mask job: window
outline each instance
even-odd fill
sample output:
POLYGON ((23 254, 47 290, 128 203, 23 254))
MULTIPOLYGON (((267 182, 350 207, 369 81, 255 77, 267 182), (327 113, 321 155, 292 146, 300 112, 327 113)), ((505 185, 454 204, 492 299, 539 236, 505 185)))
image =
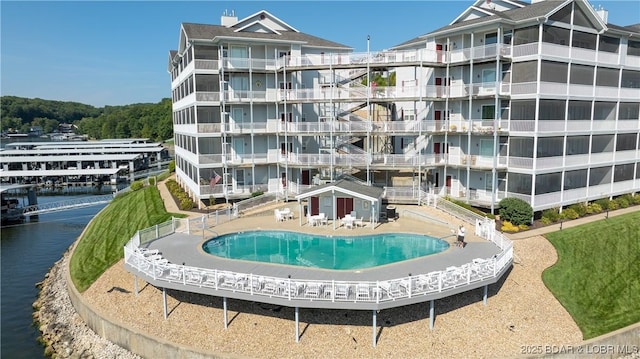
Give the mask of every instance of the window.
POLYGON ((563 121, 565 118, 565 100, 540 100, 539 109, 539 120, 548 120, 563 121))
POLYGON ((570 31, 566 29, 557 27, 547 26, 549 25, 544 25, 543 30, 543 42, 555 44, 559 45, 568 46, 569 42, 570 35, 570 31))
POLYGON ((491 139, 481 139, 480 142, 480 148, 479 152, 480 156, 489 157, 493 157, 493 145, 494 141, 491 139))
POLYGON ((494 119, 495 109, 495 105, 482 105, 482 120, 492 120, 494 119))
POLYGON ((567 68, 568 64, 564 63, 548 61, 542 61, 541 68, 541 81, 545 82, 566 83, 567 81, 567 68))
POLYGON ((490 173, 484 173, 484 188, 488 193, 493 192, 493 187, 492 174, 490 173))
POLYGON ((558 192, 561 190, 561 181, 562 173, 550 173, 548 174, 539 174, 536 176, 535 183, 536 184, 535 193, 537 195, 549 193, 558 192))
POLYGON ((518 193, 523 194, 527 194, 527 195, 531 194, 532 179, 530 174, 508 173, 508 192, 518 193))
POLYGON ((482 72, 482 81, 483 83, 494 82, 496 81, 496 74, 495 69, 483 69, 482 72))
POLYGON ((589 153, 589 136, 574 136, 570 137, 567 137, 566 144, 566 155, 570 155, 587 154, 589 153))
POLYGON ((611 166, 606 166, 608 167, 603 167, 593 168, 590 170, 589 183, 590 186, 593 186, 601 184, 607 184, 611 182, 611 166))
POLYGON ((533 158, 533 138, 527 137, 512 137, 510 140, 508 148, 509 148, 509 156, 514 157, 533 158))
POLYGON ((563 137, 542 137, 538 138, 537 157, 548 157, 563 156, 563 137))
POLYGON ((562 22, 568 24, 572 23, 571 22, 571 12, 572 8, 571 5, 567 5, 550 16, 550 20, 562 22))
POLYGON ((640 56, 640 41, 628 41, 627 50, 627 55, 636 56, 640 56))
POLYGON ((527 100, 523 101, 512 101, 511 106, 511 120, 529 120, 531 121, 535 119, 535 114, 536 104, 534 100, 527 100))
POLYGON ((538 26, 533 26, 529 27, 520 29, 515 29, 513 39, 514 41, 514 45, 519 45, 538 42, 538 26))
POLYGON ((568 120, 580 120, 587 121, 591 119, 591 102, 583 101, 569 101, 568 120))
POLYGON ((634 89, 640 88, 640 73, 639 71, 627 70, 622 70, 622 78, 621 87, 626 88, 636 88, 634 89))
POLYGON ((594 68, 595 67, 591 66, 572 64, 570 71, 570 83, 575 84, 592 85, 593 83, 594 72, 594 68))
POLYGON ((608 152, 613 152, 614 135, 594 135, 592 138, 592 146, 591 153, 595 154, 599 153, 608 152))
POLYGON ((569 171, 565 172, 564 190, 568 190, 580 188, 583 188, 587 186, 587 172, 586 168, 581 170, 569 171))
POLYGON ((589 49, 594 50, 596 49, 596 43, 597 35, 593 34, 576 31, 573 32, 572 45, 573 47, 589 49))
POLYGON ((599 43, 599 51, 614 53, 618 53, 619 45, 620 42, 618 38, 609 37, 605 36, 600 36, 599 43))
POLYGON ((635 150, 636 148, 637 142, 636 144, 637 140, 636 134, 632 133, 628 133, 630 134, 618 134, 617 140, 616 143, 616 151, 635 150))
POLYGON ((485 35, 485 45, 494 44, 498 43, 497 42, 497 33, 493 32, 495 33, 490 33, 485 35))
POLYGON ((596 102, 594 105, 594 120, 608 120, 612 121, 615 120, 615 103, 601 102, 596 102))
POLYGON ((537 81, 537 61, 528 61, 526 62, 520 62, 512 64, 512 83, 520 83, 533 82, 537 81))
POLYGON ((619 70, 613 69, 598 67, 596 74, 596 86, 603 86, 618 87, 618 76, 619 70))
POLYGON ((619 120, 636 120, 640 119, 640 104, 636 103, 620 103, 619 108, 619 120))
POLYGON ((575 6, 573 24, 576 25, 584 27, 594 28, 595 24, 590 21, 586 14, 583 11, 579 6, 575 6))
POLYGON ((634 163, 628 163, 630 164, 626 164, 616 165, 614 169, 614 182, 633 180, 634 174, 634 163))

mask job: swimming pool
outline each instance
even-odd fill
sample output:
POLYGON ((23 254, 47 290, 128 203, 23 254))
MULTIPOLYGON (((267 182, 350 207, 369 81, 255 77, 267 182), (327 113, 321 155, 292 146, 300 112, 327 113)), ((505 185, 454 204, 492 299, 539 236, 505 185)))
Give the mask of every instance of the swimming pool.
POLYGON ((284 231, 250 231, 224 235, 209 240, 203 244, 204 251, 215 256, 231 259, 236 259, 260 262, 339 270, 363 269, 397 262, 438 253, 448 249, 449 245, 446 241, 428 236, 415 234, 395 233, 374 234, 361 236, 326 236, 284 231))

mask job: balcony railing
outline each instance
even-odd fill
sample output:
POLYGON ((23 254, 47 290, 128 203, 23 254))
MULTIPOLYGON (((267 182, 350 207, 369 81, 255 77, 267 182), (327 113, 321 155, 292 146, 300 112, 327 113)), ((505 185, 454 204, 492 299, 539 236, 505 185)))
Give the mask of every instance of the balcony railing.
POLYGON ((210 60, 196 59, 195 62, 195 69, 204 70, 218 70, 221 63, 217 60, 210 60))
POLYGON ((228 70, 250 70, 248 69, 257 70, 275 70, 276 66, 277 60, 273 59, 256 59, 233 57, 224 57, 221 61, 223 67, 228 70))

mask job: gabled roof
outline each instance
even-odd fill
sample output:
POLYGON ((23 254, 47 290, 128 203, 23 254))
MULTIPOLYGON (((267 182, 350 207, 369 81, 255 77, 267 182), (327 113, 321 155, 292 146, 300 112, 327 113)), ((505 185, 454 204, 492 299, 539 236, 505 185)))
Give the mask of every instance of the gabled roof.
MULTIPOLYGON (((467 27, 493 23, 503 23, 512 25, 523 24, 541 19, 547 19, 556 12, 564 7, 569 5, 574 1, 597 25, 596 30, 600 31, 610 29, 619 31, 636 33, 640 32, 640 24, 627 26, 619 26, 612 24, 605 24, 592 7, 587 1, 577 0, 547 0, 529 4, 514 0, 505 0, 511 3, 522 5, 526 5, 524 7, 498 12, 486 16, 464 21, 459 21, 414 38, 399 44, 392 47, 392 49, 400 48, 418 44, 426 41, 428 37, 438 36, 457 31, 467 27)), ((464 14, 474 8, 472 5, 464 14)))
POLYGON ((251 24, 267 18, 279 25, 284 30, 288 31, 299 32, 299 31, 280 19, 265 10, 261 10, 240 20, 235 24, 230 27, 237 28, 245 28, 249 24, 251 24))
MULTIPOLYGON (((239 40, 272 40, 280 41, 284 43, 299 43, 303 46, 316 47, 336 48, 350 50, 351 47, 338 43, 300 32, 296 31, 279 30, 275 33, 237 31, 240 27, 230 27, 215 25, 188 23, 182 23, 182 28, 186 36, 189 41, 198 40, 212 41, 215 42, 221 39, 237 38, 239 40)), ((252 23, 243 23, 244 26, 252 23)))
POLYGON ((335 182, 329 183, 315 187, 305 192, 300 194, 295 197, 298 200, 322 194, 328 192, 336 191, 341 193, 375 202, 379 201, 384 191, 383 188, 364 185, 343 179, 335 182))

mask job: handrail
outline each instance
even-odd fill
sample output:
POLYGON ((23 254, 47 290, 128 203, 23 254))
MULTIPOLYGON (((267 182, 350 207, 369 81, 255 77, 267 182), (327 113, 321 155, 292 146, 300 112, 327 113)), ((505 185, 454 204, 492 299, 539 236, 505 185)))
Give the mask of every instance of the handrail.
POLYGON ((140 245, 150 240, 175 233, 178 229, 175 222, 179 224, 185 220, 173 220, 139 231, 124 247, 125 263, 139 272, 159 282, 176 283, 189 287, 205 287, 217 290, 243 293, 263 297, 274 297, 288 299, 314 301, 382 303, 419 295, 444 292, 477 282, 498 277, 513 260, 512 242, 501 233, 495 230, 495 221, 492 227, 487 219, 483 219, 478 230, 478 219, 476 222, 476 234, 494 243, 501 249, 500 253, 490 258, 479 258, 459 266, 451 266, 444 270, 418 274, 384 281, 356 281, 314 280, 291 278, 283 278, 223 270, 202 268, 165 262, 146 255, 140 245))

